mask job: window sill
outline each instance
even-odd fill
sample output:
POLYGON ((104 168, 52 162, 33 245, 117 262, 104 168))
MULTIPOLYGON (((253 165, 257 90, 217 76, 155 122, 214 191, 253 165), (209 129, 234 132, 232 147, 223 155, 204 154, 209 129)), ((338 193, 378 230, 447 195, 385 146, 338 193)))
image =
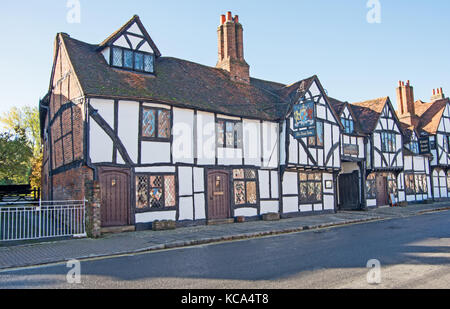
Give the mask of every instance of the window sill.
POLYGON ((156 209, 148 208, 142 208, 140 209, 136 208, 135 213, 139 214, 146 213, 163 212, 172 211, 176 211, 177 209, 177 207, 168 207, 166 208, 161 208, 156 209))

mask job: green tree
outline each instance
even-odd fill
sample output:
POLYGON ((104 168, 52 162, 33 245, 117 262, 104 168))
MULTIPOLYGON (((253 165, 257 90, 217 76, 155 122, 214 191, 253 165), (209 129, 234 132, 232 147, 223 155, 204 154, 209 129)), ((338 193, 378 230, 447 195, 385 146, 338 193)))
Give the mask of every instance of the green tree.
POLYGON ((0 170, 0 182, 7 183, 26 184, 30 183, 34 187, 40 187, 41 176, 40 172, 42 163, 42 153, 39 110, 37 107, 28 107, 18 108, 14 107, 0 117, 0 121, 7 132, 1 135, 2 143, 1 147, 0 170))
POLYGON ((20 109, 16 107, 11 108, 11 110, 4 114, 0 117, 0 121, 4 126, 6 130, 12 134, 18 135, 19 134, 24 134, 27 140, 31 145, 35 156, 38 156, 41 151, 40 119, 39 114, 39 109, 36 107, 31 107, 27 106, 20 109))
POLYGON ((13 135, 10 133, 0 133, 0 184, 29 184, 28 174, 30 170, 30 162, 33 155, 33 151, 23 131, 21 135, 13 135))

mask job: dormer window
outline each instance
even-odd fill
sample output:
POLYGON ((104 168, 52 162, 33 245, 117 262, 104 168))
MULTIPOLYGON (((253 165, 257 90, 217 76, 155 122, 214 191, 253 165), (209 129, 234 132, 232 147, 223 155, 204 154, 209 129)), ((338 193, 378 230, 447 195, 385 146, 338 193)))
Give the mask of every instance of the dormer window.
POLYGON ((112 56, 111 63, 113 67, 121 68, 134 71, 148 73, 154 73, 154 55, 150 53, 135 51, 121 47, 114 46, 112 49, 112 56))
POLYGON ((354 132, 354 124, 353 120, 349 119, 341 118, 341 121, 344 127, 344 130, 346 134, 353 134, 354 132))
POLYGON ((416 141, 414 141, 409 144, 409 150, 415 154, 419 154, 420 150, 419 149, 419 143, 416 141))

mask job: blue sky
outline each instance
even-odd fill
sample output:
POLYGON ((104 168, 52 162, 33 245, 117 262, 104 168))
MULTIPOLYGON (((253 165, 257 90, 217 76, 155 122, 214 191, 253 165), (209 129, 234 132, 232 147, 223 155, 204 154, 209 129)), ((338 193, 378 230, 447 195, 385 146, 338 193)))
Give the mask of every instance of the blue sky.
POLYGON ((369 24, 365 18, 369 10, 366 6, 368 0, 311 0, 307 1, 291 0, 230 0, 226 1, 208 0, 167 0, 163 1, 143 0, 81 0, 81 24, 69 24, 66 17, 69 10, 66 6, 68 0, 42 0, 38 1, 3 1, 0 10, 0 25, 3 31, 0 53, 0 114, 14 106, 35 105, 48 89, 52 60, 54 38, 57 32, 65 32, 78 39, 91 43, 99 43, 137 13, 163 55, 181 58, 207 65, 214 66, 217 59, 217 27, 219 23, 219 16, 229 10, 239 15, 244 28, 245 57, 251 68, 251 75, 258 78, 289 83, 317 74, 331 96, 352 102, 385 96, 390 96, 395 105, 395 88, 399 80, 410 80, 415 88, 416 99, 429 100, 433 88, 444 87, 444 93, 450 93, 450 36, 447 31, 450 27, 450 0, 423 1, 419 0, 381 0, 381 24, 369 24))

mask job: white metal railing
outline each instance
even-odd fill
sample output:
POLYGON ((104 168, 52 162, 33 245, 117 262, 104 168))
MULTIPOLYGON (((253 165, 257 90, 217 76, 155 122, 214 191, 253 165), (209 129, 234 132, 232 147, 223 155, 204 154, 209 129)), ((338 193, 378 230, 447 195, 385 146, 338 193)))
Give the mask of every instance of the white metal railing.
POLYGON ((28 240, 63 237, 86 237, 85 219, 86 201, 41 201, 39 202, 30 202, 0 203, 0 242, 28 240))

